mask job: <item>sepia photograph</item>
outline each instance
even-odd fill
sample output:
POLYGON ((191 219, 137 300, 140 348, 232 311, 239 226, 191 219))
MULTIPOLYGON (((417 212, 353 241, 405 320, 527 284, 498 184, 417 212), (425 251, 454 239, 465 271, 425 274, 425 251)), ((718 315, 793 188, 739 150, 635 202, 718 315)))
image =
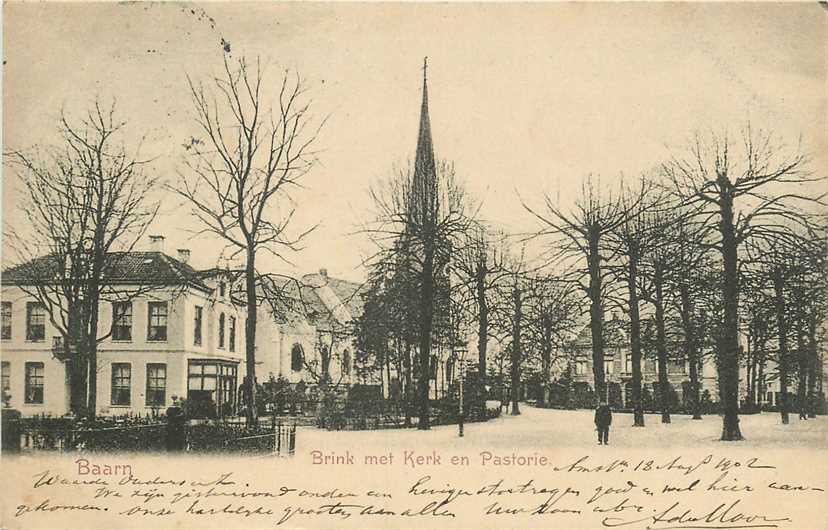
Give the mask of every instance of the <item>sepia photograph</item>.
POLYGON ((620 528, 641 530, 774 528, 827 530, 828 430, 826 394, 828 210, 828 11, 825 3, 170 2, 5 2, 2 8, 2 338, 1 529, 193 528, 620 528))

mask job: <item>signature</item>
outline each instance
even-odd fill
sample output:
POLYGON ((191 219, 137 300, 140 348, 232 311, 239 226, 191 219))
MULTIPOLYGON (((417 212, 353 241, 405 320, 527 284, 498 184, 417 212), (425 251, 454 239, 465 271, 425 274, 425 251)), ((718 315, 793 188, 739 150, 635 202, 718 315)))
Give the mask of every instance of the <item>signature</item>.
POLYGON ((737 529, 760 528, 778 528, 781 523, 791 523, 791 518, 787 516, 772 516, 761 514, 740 512, 738 506, 742 500, 735 500, 729 504, 721 503, 711 510, 699 514, 692 509, 684 508, 680 502, 675 502, 665 510, 653 516, 632 520, 616 517, 606 517, 601 521, 604 527, 614 528, 647 523, 646 530, 691 529, 737 529))

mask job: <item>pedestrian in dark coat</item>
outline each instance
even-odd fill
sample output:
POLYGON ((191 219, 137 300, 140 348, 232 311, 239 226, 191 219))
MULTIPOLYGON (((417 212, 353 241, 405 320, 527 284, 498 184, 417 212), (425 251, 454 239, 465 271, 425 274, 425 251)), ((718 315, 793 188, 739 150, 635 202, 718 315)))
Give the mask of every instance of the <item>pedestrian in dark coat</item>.
POLYGON ((167 424, 166 437, 166 446, 168 451, 181 451, 186 449, 186 416, 178 401, 178 397, 174 395, 172 398, 172 404, 166 411, 167 424))
POLYGON ((598 435, 598 444, 608 444, 609 429, 612 422, 612 415, 611 410, 606 401, 602 400, 598 406, 596 407, 594 419, 598 435))

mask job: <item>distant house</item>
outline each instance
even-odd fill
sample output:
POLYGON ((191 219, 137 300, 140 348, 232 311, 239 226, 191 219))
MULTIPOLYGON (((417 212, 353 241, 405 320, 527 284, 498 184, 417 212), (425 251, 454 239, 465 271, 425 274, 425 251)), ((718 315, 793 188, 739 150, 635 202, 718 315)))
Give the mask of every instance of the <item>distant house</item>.
MULTIPOLYGON (((189 250, 180 249, 177 259, 163 252, 163 237, 157 236, 154 251, 113 253, 109 257, 116 265, 107 281, 113 292, 100 303, 98 337, 104 337, 98 347, 96 412, 101 415, 146 414, 169 406, 173 395, 210 404, 218 414, 235 412, 238 385, 242 377, 239 366, 244 357, 244 306, 231 297, 231 277, 220 270, 198 271, 189 265, 189 250)), ((32 262, 4 270, 2 281, 2 385, 11 396, 10 405, 27 415, 40 414, 63 415, 69 411, 69 390, 66 367, 52 355, 53 348, 62 346, 62 336, 52 324, 48 310, 31 295, 33 281, 53 281, 49 256, 36 260, 35 269, 41 271, 42 277, 32 278, 32 262)))
MULTIPOLYGON (((604 323, 604 372, 607 385, 608 399, 616 406, 626 407, 631 406, 632 358, 629 341, 628 322, 613 314, 611 319, 604 323)), ((591 390, 594 384, 591 329, 586 325, 573 341, 567 346, 569 369, 573 383, 588 386, 591 390)), ((676 392, 677 397, 681 402, 684 393, 689 387, 689 362, 674 352, 670 352, 667 364, 667 374, 670 385, 676 392)), ((653 396, 658 382, 658 365, 652 352, 642 352, 641 370, 642 374, 642 387, 653 396)), ((717 391, 715 366, 710 359, 702 364, 700 372, 700 391, 707 389, 713 394, 717 391)))

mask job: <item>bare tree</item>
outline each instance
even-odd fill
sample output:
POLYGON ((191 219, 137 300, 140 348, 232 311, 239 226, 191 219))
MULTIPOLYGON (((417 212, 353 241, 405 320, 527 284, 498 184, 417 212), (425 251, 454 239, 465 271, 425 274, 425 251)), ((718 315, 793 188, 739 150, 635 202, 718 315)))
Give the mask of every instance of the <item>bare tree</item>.
MULTIPOLYGON (((504 263, 506 253, 503 238, 492 234, 481 226, 468 234, 463 248, 458 252, 453 263, 455 272, 459 278, 459 286, 464 288, 470 295, 470 302, 467 306, 477 324, 478 372, 481 378, 481 384, 485 384, 485 379, 487 372, 487 356, 488 342, 492 335, 490 330, 492 307, 498 300, 495 295, 496 288, 510 275, 504 263)), ((485 392, 480 392, 478 407, 482 416, 485 412, 485 392)))
POLYGON ((60 344, 53 348, 53 354, 66 363, 70 385, 70 409, 78 416, 95 417, 97 394, 97 349, 100 342, 111 335, 111 327, 99 334, 99 308, 102 301, 126 300, 163 286, 150 280, 147 285, 125 288, 121 284, 125 253, 133 248, 157 214, 158 206, 147 197, 157 183, 157 179, 144 172, 147 161, 140 159, 140 140, 133 149, 126 148, 124 136, 126 123, 117 118, 115 102, 107 108, 97 99, 82 119, 72 120, 61 112, 59 133, 60 143, 31 151, 17 150, 5 152, 6 160, 13 166, 24 185, 24 197, 20 207, 26 225, 9 228, 7 236, 21 263, 5 274, 15 277, 24 291, 45 307, 50 321, 61 335, 60 344))
MULTIPOLYGON (((198 233, 211 234, 222 239, 231 259, 242 254, 245 260, 246 322, 246 361, 245 396, 248 403, 256 403, 255 342, 257 318, 256 259, 260 250, 287 261, 286 253, 297 251, 302 240, 313 228, 295 234, 289 229, 296 209, 290 198, 290 190, 300 186, 317 160, 313 147, 324 121, 316 123, 312 118, 305 87, 300 77, 285 72, 275 100, 271 105, 263 79, 264 72, 259 60, 252 68, 244 58, 232 62, 225 53, 223 74, 210 80, 207 88, 187 77, 200 136, 188 144, 184 162, 186 170, 172 190, 183 198, 202 227, 198 233)), ((257 422, 257 411, 251 405, 247 417, 249 423, 257 422)))
POLYGON ((524 203, 524 207, 546 226, 535 235, 553 237, 553 259, 565 262, 569 260, 586 261, 586 268, 577 270, 578 279, 590 302, 590 327, 592 338, 593 373, 596 395, 606 398, 606 389, 604 369, 604 348, 603 325, 606 293, 605 278, 608 273, 604 264, 609 256, 604 256, 604 239, 627 220, 638 207, 637 201, 625 204, 608 194, 603 194, 591 177, 584 181, 580 195, 575 203, 573 213, 567 215, 549 196, 545 197, 546 212, 538 213, 524 203), (587 277, 588 285, 583 284, 579 277, 587 277))
MULTIPOLYGON (((545 387, 551 380, 551 369, 555 362, 566 357, 561 350, 566 340, 579 325, 581 313, 581 298, 575 293, 576 285, 552 274, 531 278, 528 284, 527 300, 525 314, 527 340, 536 345, 541 358, 541 381, 545 387)), ((546 406, 546 393, 542 387, 538 406, 546 406)))
POLYGON ((723 278, 722 293, 724 311, 717 363, 723 409, 722 440, 740 440, 738 384, 739 349, 738 328, 739 306, 739 250, 749 237, 785 232, 782 221, 799 224, 803 218, 794 206, 798 203, 821 203, 822 196, 816 198, 800 187, 820 180, 806 172, 808 157, 798 149, 791 150, 768 132, 754 130, 748 125, 743 132, 741 146, 734 145, 726 135, 711 135, 707 140, 697 136, 685 154, 673 157, 663 165, 664 172, 680 202, 692 209, 694 220, 702 226, 712 241, 711 245, 721 253, 723 278))
POLYGON ((413 169, 401 171, 392 179, 370 191, 377 210, 375 219, 365 230, 380 247, 373 259, 374 266, 387 266, 395 271, 394 277, 404 280, 408 286, 404 291, 413 303, 406 305, 410 321, 417 323, 417 397, 419 412, 418 429, 430 429, 429 378, 432 344, 436 337, 434 333, 435 313, 438 303, 447 306, 448 300, 438 298, 439 294, 448 295, 450 290, 440 289, 438 284, 449 279, 449 264, 462 247, 465 236, 474 224, 473 217, 464 189, 457 179, 452 165, 446 162, 435 164, 431 154, 418 154, 419 161, 413 169))
MULTIPOLYGON (((700 400, 703 337, 700 310, 710 296, 712 269, 713 265, 707 247, 700 238, 702 233, 696 227, 680 221, 674 228, 672 251, 673 258, 670 277, 668 279, 674 294, 672 298, 679 317, 679 323, 683 336, 682 345, 689 367, 690 389, 690 406, 694 419, 701 419, 700 400)), ((682 220, 686 219, 686 215, 679 213, 678 217, 682 220)))
POLYGON ((629 315, 630 325, 629 336, 632 366, 632 377, 631 384, 634 419, 634 426, 644 426, 645 422, 641 390, 642 375, 641 368, 642 353, 641 344, 641 322, 640 309, 641 287, 640 271, 642 263, 655 246, 660 244, 659 231, 652 221, 652 217, 657 209, 665 207, 663 194, 651 180, 642 177, 638 185, 634 188, 622 185, 622 193, 619 199, 626 213, 625 220, 610 231, 607 244, 614 249, 620 263, 611 267, 614 277, 626 285, 626 296, 623 310, 629 315))
POLYGON ((683 220, 673 213, 661 212, 651 215, 646 222, 649 226, 646 230, 656 235, 652 246, 643 262, 641 287, 642 299, 652 304, 654 311, 652 322, 655 328, 654 345, 656 350, 661 416, 661 423, 671 423, 670 406, 670 385, 668 377, 668 359, 667 314, 672 296, 670 284, 677 260, 676 247, 680 245, 675 236, 676 226, 683 220))

